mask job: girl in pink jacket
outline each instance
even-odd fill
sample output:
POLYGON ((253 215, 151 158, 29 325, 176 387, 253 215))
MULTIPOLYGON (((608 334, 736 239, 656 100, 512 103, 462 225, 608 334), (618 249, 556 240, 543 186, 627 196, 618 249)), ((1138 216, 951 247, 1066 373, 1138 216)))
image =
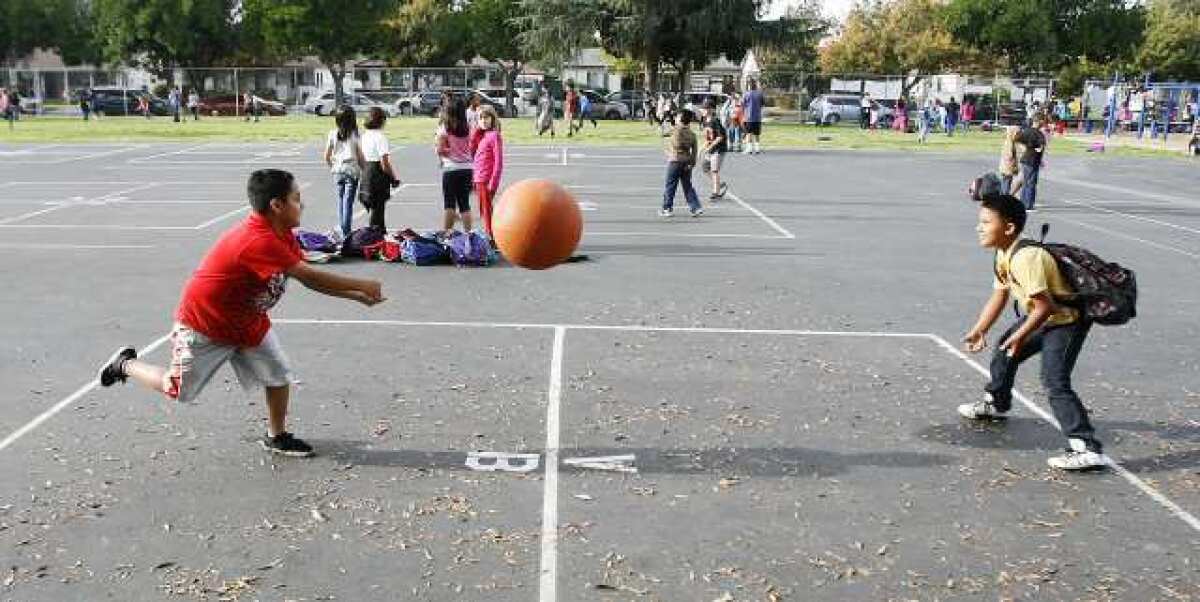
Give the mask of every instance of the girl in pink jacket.
POLYGON ((478 140, 477 144, 473 144, 473 181, 478 200, 481 220, 488 237, 492 239, 492 206, 495 195, 498 190, 503 170, 503 145, 500 121, 495 109, 489 105, 481 109, 479 119, 479 127, 476 134, 472 136, 472 141, 478 140))

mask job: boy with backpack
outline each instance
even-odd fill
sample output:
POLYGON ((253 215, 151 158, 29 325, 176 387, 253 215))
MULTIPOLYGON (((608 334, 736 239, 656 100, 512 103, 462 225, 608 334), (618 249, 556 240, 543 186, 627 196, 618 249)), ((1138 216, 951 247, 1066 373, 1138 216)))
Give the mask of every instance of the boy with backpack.
POLYGON ((1004 310, 1011 295, 1027 312, 1003 333, 991 358, 990 378, 983 401, 959 405, 958 411, 963 417, 974 420, 998 419, 1011 409, 1013 385, 1019 365, 1037 353, 1042 353, 1042 381, 1055 417, 1069 442, 1065 454, 1047 459, 1051 467, 1063 470, 1085 470, 1103 467, 1108 464, 1084 406, 1071 386, 1071 374, 1092 324, 1092 307, 1068 305, 1064 301, 1077 297, 1053 255, 1040 244, 1019 238, 1027 220, 1025 206, 1013 196, 992 194, 982 197, 976 229, 980 245, 995 251, 993 291, 975 324, 963 339, 969 352, 976 353, 986 348, 988 332, 1004 310))
POLYGON ((122 347, 98 370, 99 385, 107 387, 130 378, 179 402, 193 401, 223 364, 230 363, 244 388, 264 387, 268 412, 267 436, 259 442, 266 451, 291 456, 312 456, 312 447, 286 431, 285 424, 292 378, 291 368, 266 312, 283 296, 288 277, 295 278, 312 290, 372 306, 385 300, 379 281, 351 278, 309 267, 292 231, 299 225, 303 207, 293 174, 282 170, 266 169, 252 172, 247 188, 252 213, 245 221, 225 232, 204 258, 183 289, 171 336, 172 352, 170 364, 166 368, 140 361, 134 347, 122 347))

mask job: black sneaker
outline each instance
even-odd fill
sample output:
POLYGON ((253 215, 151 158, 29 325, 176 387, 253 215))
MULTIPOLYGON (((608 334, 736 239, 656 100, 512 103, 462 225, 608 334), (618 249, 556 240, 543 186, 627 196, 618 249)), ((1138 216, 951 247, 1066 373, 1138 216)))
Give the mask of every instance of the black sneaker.
POLYGON ((127 376, 123 369, 124 362, 137 358, 136 348, 131 347, 121 347, 104 363, 98 372, 97 378, 101 386, 108 387, 118 382, 125 383, 127 376))
POLYGON ((298 457, 309 457, 314 455, 313 448, 302 440, 295 437, 290 432, 283 432, 273 437, 267 436, 259 441, 264 450, 283 455, 298 457))

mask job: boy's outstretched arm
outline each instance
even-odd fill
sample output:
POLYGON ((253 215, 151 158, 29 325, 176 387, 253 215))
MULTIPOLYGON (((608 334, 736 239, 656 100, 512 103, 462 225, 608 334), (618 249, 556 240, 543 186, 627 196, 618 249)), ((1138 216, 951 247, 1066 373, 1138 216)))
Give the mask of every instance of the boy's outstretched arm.
POLYGON ((995 288, 985 304, 976 323, 963 338, 963 342, 967 344, 967 350, 973 353, 981 351, 987 346, 986 335, 995 322, 1003 311, 1009 296, 1008 288, 995 288))
POLYGON ((312 290, 325 294, 357 301, 366 305, 371 306, 386 300, 382 293, 382 287, 379 281, 355 278, 313 268, 306 263, 300 262, 287 271, 288 276, 295 278, 312 290))

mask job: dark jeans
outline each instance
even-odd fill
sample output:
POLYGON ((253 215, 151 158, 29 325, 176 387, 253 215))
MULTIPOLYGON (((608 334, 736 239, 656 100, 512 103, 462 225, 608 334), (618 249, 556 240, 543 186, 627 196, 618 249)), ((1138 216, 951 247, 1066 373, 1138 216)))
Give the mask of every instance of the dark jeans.
POLYGON ((870 124, 870 113, 869 109, 860 107, 860 129, 868 129, 870 124))
POLYGON ((690 209, 694 211, 701 209, 699 200, 692 183, 692 164, 678 161, 671 161, 667 163, 666 182, 662 209, 669 210, 673 209, 674 199, 678 185, 682 182, 685 198, 690 209))
POLYGON ((1023 182, 1020 192, 1020 200, 1027 210, 1034 208, 1036 202, 1037 186, 1040 165, 1036 165, 1022 162, 1020 166, 1023 182))
MULTIPOLYGON (((1082 440, 1089 450, 1100 452, 1103 446, 1094 436, 1094 430, 1088 418, 1088 412, 1072 388, 1071 374, 1091 326, 1089 321, 1081 320, 1072 324, 1060 326, 1044 326, 1030 335, 1016 357, 1009 357, 1008 352, 997 347, 992 356, 990 367, 991 379, 984 389, 991 394, 996 411, 1006 411, 1011 408, 1012 390, 1019 365, 1037 353, 1042 353, 1041 381, 1046 390, 1049 402, 1062 431, 1068 438, 1082 440)), ((998 339, 1005 342, 1023 323, 1026 318, 1021 317, 998 339)))

